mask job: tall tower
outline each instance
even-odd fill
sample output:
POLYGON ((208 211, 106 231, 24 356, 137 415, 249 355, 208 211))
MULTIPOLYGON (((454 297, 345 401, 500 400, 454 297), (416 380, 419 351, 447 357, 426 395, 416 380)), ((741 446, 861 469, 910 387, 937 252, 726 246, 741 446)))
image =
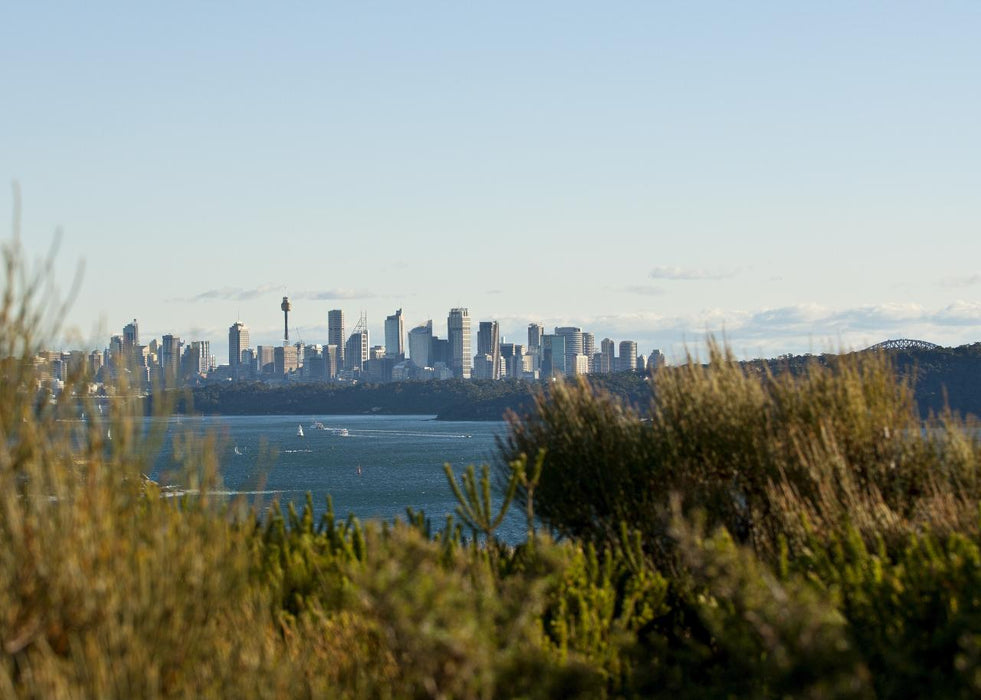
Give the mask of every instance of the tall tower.
POLYGON ((409 331, 408 336, 408 343, 410 359, 416 366, 421 368, 431 366, 432 336, 432 322, 430 319, 426 324, 418 326, 409 331))
POLYGON ((478 328, 478 339, 477 356, 490 356, 492 364, 491 367, 490 378, 495 380, 500 379, 500 356, 499 325, 497 321, 490 321, 486 322, 480 322, 478 328))
POLYGON ((237 370, 242 358, 242 352, 250 346, 249 328, 239 320, 229 328, 229 341, 228 345, 229 361, 229 365, 234 375, 237 370))
POLYGON ((637 353, 637 344, 635 341, 625 340, 620 342, 619 347, 618 371, 636 371, 637 353))
POLYGON ((360 318, 347 342, 347 346, 345 350, 345 368, 350 369, 363 370, 366 362, 369 358, 369 351, 370 349, 366 313, 362 312, 360 318))
POLYGON ((454 377, 459 378, 469 379, 471 375, 471 338, 469 313, 467 308, 452 308, 449 313, 447 321, 450 367, 453 372, 454 377))
POLYGON ((133 319, 132 323, 126 324, 123 330, 123 344, 126 349, 131 352, 139 345, 139 338, 138 323, 136 319, 133 319))
POLYGON ((345 338, 344 315, 343 310, 339 309, 335 309, 328 312, 328 345, 335 345, 338 349, 338 369, 343 368, 345 338))
POLYGON ((281 309, 284 313, 284 341, 283 343, 284 347, 289 345, 288 326, 288 314, 291 309, 291 305, 287 296, 284 296, 281 304, 281 309))
POLYGON ((385 332, 385 356, 391 358, 396 358, 400 359, 404 358, 405 353, 404 342, 404 322, 402 316, 402 310, 398 309, 395 314, 386 317, 384 328, 385 332))

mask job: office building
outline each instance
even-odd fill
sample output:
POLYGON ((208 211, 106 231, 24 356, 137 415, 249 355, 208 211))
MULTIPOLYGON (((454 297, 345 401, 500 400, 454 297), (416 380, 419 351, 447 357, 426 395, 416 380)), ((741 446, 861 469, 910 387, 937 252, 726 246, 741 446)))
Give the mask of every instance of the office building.
POLYGON ((132 352, 139 344, 139 337, 138 324, 136 318, 130 323, 125 325, 123 331, 123 346, 127 351, 132 352))
POLYGON ((275 377, 282 378, 291 373, 296 372, 299 368, 299 354, 296 346, 292 345, 285 345, 280 347, 278 346, 274 348, 274 368, 273 373, 275 377))
POLYGON ((637 344, 635 341, 625 340, 620 342, 619 347, 619 358, 617 366, 618 371, 636 371, 637 359, 637 344))
POLYGON ((344 354, 344 366, 346 370, 362 371, 366 362, 368 361, 370 349, 369 342, 369 335, 367 329, 359 329, 352 333, 346 344, 344 354))
POLYGON ((389 358, 398 359, 404 359, 405 355, 404 340, 404 323, 402 315, 402 310, 398 309, 394 314, 386 317, 384 328, 385 334, 385 356, 389 358))
POLYGON ((260 346, 256 347, 256 370, 257 374, 271 376, 275 374, 275 346, 260 346))
POLYGON ((336 346, 338 354, 337 360, 338 364, 338 368, 344 368, 343 359, 345 339, 344 314, 343 310, 337 309, 328 311, 328 345, 336 346))
POLYGON ((543 323, 531 323, 528 327, 528 335, 527 352, 532 372, 537 372, 540 370, 542 361, 542 352, 541 348, 544 331, 543 323))
POLYGON ((242 352, 250 346, 249 328, 240 321, 238 321, 229 328, 228 355, 229 359, 228 363, 232 372, 234 378, 242 361, 242 352))
POLYGON ((594 370, 600 373, 609 373, 617 371, 616 360, 616 342, 609 338, 604 338, 601 342, 601 351, 599 355, 599 367, 594 370))
POLYGON ((497 321, 485 321, 479 323, 478 330, 478 337, 476 358, 490 357, 491 369, 487 378, 492 379, 500 379, 500 353, 499 325, 497 321))
POLYGON ((432 366, 430 357, 432 349, 433 336, 432 333, 432 322, 430 319, 426 324, 418 326, 409 331, 408 340, 409 358, 416 367, 422 368, 432 366))
POLYGON ((447 321, 448 337, 450 360, 450 367, 454 377, 459 378, 469 379, 471 375, 471 334, 469 313, 467 308, 452 308, 449 313, 447 321))
POLYGON ((181 347, 182 343, 180 338, 176 336, 167 334, 163 336, 159 352, 159 361, 163 374, 163 381, 168 386, 173 384, 181 374, 180 367, 182 351, 181 347))
POLYGON ((583 333, 581 328, 575 327, 555 327, 555 335, 565 337, 565 365, 566 373, 571 375, 575 373, 578 366, 577 356, 583 354, 583 333))
POLYGON ((562 335, 544 334, 541 339, 542 344, 541 349, 542 356, 541 363, 541 375, 543 378, 555 376, 562 376, 567 374, 566 367, 566 336, 562 335))

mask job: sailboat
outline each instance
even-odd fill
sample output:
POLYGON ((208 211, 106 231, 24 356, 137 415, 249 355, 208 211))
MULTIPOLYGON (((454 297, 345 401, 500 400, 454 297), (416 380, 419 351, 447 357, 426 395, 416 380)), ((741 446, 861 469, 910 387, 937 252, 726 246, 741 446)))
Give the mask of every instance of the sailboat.
POLYGON ((302 430, 302 425, 298 425, 297 430, 297 437, 301 438, 304 437, 303 428, 302 430))

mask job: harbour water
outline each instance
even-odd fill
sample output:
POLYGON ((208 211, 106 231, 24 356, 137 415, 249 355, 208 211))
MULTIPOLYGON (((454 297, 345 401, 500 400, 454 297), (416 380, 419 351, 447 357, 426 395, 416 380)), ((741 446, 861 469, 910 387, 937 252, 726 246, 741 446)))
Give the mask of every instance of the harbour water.
MULTIPOLYGON (((432 416, 295 416, 239 416, 170 418, 172 432, 188 430, 201 434, 211 432, 217 436, 223 491, 231 495, 241 494, 267 504, 276 498, 283 506, 290 501, 302 505, 308 492, 312 494, 317 521, 326 510, 326 495, 332 496, 336 516, 341 519, 352 513, 361 520, 405 518, 407 507, 424 511, 437 528, 457 505, 444 474, 443 464, 449 462, 459 475, 468 464, 492 462, 495 451, 495 438, 506 430, 504 422, 460 422, 436 421, 432 416)), ((181 475, 168 470, 173 450, 172 441, 168 439, 151 478, 179 490, 183 487, 181 475)), ((499 535, 510 542, 521 538, 523 528, 516 509, 503 525, 499 535)))

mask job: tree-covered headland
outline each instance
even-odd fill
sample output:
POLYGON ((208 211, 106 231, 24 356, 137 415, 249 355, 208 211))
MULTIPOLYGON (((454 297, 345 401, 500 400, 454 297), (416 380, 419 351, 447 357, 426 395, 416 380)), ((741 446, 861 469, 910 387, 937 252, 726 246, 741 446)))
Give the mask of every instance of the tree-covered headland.
POLYGON ((781 373, 737 363, 726 349, 709 343, 707 363, 692 360, 653 377, 643 410, 584 381, 554 384, 511 420, 495 465, 449 476, 460 504, 456 515, 437 524, 417 512, 396 523, 361 523, 331 512, 315 523, 309 503, 264 506, 220 497, 214 438, 177 437, 173 467, 194 490, 170 499, 145 478, 163 436, 145 432, 141 399, 118 400, 104 417, 87 402, 84 374, 71 377, 55 402, 37 391, 33 354, 56 316, 40 278, 27 274, 16 243, 3 248, 5 276, 0 316, 0 697, 214 697, 975 697, 981 690, 981 450, 977 424, 949 412, 922 419, 909 379, 900 380, 886 355, 846 355, 781 373), (505 508, 517 508, 527 517, 527 539, 516 547, 498 542, 494 531, 505 508))

